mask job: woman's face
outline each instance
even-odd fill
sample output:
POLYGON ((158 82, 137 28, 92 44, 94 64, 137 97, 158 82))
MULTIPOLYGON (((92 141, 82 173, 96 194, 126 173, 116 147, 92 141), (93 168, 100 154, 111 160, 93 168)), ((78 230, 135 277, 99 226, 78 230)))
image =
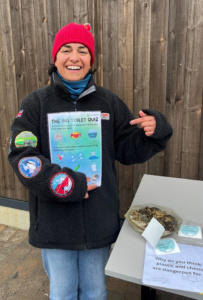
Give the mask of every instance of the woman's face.
POLYGON ((82 44, 76 43, 70 43, 62 46, 58 52, 56 56, 55 66, 57 67, 58 71, 62 77, 66 80, 71 81, 76 81, 84 79, 87 74, 90 70, 91 56, 87 47, 82 44))

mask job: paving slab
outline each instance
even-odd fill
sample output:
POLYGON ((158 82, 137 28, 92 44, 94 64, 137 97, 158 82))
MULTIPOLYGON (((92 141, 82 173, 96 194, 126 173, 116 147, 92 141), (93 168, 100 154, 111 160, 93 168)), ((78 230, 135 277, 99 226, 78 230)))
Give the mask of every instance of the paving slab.
POLYGON ((5 227, 5 228, 2 232, 1 230, 0 238, 0 242, 7 242, 12 236, 13 235, 19 230, 14 228, 9 227, 5 227))

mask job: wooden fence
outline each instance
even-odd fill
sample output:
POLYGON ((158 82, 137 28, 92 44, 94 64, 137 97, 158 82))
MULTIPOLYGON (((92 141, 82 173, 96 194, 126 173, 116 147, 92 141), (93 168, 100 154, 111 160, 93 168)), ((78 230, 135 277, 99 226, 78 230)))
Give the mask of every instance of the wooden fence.
POLYGON ((17 113, 20 104, 29 91, 43 87, 48 84, 47 68, 51 62, 51 50, 54 37, 59 28, 70 22, 82 23, 89 22, 92 26, 96 44, 95 46, 96 58, 94 65, 97 70, 95 77, 96 83, 110 89, 123 99, 136 117, 141 108, 150 108, 159 110, 165 114, 173 126, 174 134, 168 145, 168 149, 160 153, 146 163, 140 165, 124 166, 117 164, 121 205, 121 215, 127 211, 142 177, 143 173, 203 180, 203 114, 202 110, 203 92, 203 0, 197 0, 28 0, 0 0, 0 147, 0 196, 14 199, 27 200, 27 191, 19 182, 12 170, 7 160, 10 136, 10 125, 17 113))

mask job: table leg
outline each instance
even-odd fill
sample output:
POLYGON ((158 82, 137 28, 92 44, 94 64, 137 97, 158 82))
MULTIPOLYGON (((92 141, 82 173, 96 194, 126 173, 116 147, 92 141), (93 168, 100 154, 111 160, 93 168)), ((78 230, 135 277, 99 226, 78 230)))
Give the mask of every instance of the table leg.
POLYGON ((155 300, 156 298, 156 290, 152 288, 145 286, 142 285, 141 288, 141 300, 155 300))

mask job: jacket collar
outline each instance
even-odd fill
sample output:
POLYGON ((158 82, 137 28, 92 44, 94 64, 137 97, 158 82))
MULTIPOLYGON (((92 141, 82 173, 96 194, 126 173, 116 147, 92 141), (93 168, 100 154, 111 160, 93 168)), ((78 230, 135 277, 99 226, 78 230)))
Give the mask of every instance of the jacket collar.
MULTIPOLYGON (((70 96, 70 95, 67 89, 62 82, 60 78, 57 74, 58 73, 54 72, 52 74, 51 81, 52 85, 58 94, 63 97, 67 97, 67 96, 73 100, 70 96)), ((85 89, 79 96, 76 100, 80 99, 87 95, 96 91, 96 88, 93 76, 92 75, 85 89)))

